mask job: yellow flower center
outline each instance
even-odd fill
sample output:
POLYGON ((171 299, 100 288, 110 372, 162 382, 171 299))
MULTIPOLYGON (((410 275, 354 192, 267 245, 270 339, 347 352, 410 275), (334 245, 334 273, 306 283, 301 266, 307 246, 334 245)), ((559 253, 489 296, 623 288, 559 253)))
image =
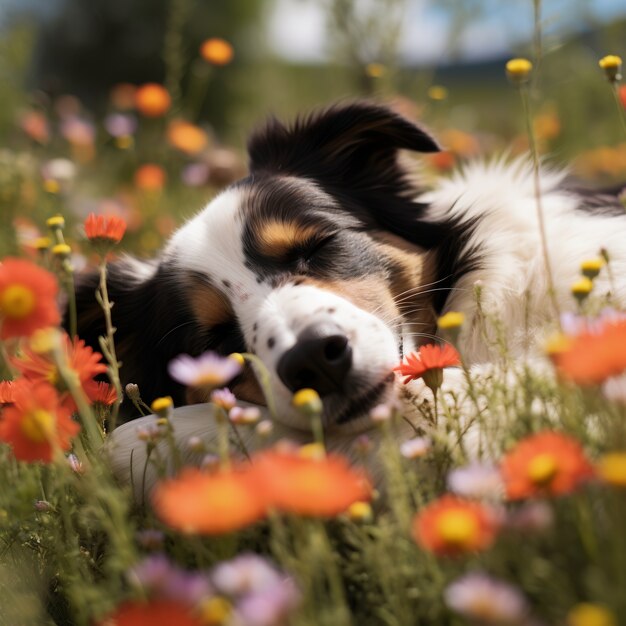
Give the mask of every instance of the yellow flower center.
POLYGON ((600 460, 598 466, 598 472, 600 476, 605 482, 614 486, 622 487, 626 487, 626 453, 622 452, 614 452, 603 456, 600 460))
POLYGON ((443 330, 454 329, 461 327, 463 324, 465 319, 465 315, 461 312, 451 311, 438 318, 437 323, 438 327, 443 330))
POLYGON ((547 485, 553 480, 558 470, 558 465, 554 456, 548 453, 536 455, 530 462, 528 468, 528 478, 536 485, 542 486, 547 485))
POLYGON ((202 623, 208 626, 214 626, 222 624, 229 618, 232 612, 232 606, 228 599, 218 596, 202 601, 200 608, 200 616, 202 623))
POLYGON ((576 605, 569 613, 567 617, 567 622, 568 626, 617 626, 617 621, 615 615, 602 605, 589 603, 582 603, 576 605))
POLYGON ((21 430, 25 437, 35 443, 43 443, 51 440, 55 426, 55 418, 51 413, 43 409, 37 409, 30 412, 26 413, 21 422, 21 430))
POLYGON ((440 537, 448 544, 460 547, 466 546, 471 543, 478 531, 478 524, 475 516, 466 511, 452 509, 441 514, 437 522, 437 527, 440 537))
POLYGON ((35 295, 32 290, 25 286, 20 284, 14 284, 6 288, 0 296, 0 310, 5 317, 16 319, 22 319, 31 314, 35 307, 36 301, 35 295))

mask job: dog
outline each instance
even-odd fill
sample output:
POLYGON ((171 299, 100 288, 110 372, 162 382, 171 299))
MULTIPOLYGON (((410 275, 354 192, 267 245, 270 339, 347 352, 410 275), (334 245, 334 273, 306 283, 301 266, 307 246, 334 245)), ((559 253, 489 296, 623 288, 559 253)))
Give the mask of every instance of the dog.
MULTIPOLYGON (((467 365, 489 364, 497 358, 481 330, 480 318, 488 315, 501 320, 508 352, 514 357, 525 354, 547 321, 554 319, 538 221, 532 163, 528 158, 471 163, 430 189, 422 189, 407 158, 438 151, 441 147, 428 131, 385 106, 367 101, 335 105, 286 125, 274 119, 252 134, 248 144, 249 175, 223 191, 173 235, 158 258, 148 261, 126 257, 110 266, 108 282, 123 383, 137 383, 145 401, 171 394, 176 406, 206 402, 208 397, 182 387, 168 376, 167 364, 181 353, 196 355, 209 350, 225 355, 235 352, 253 352, 267 368, 281 436, 285 431, 304 439, 310 431, 309 419, 292 406, 292 393, 306 386, 317 390, 323 402, 323 424, 327 442, 347 442, 373 427, 370 412, 375 406, 391 402, 402 385, 392 371, 404 355, 437 338, 437 317, 449 310, 463 312, 467 318, 458 344, 467 365)), ((596 291, 610 293, 612 303, 623 303, 626 296, 626 217, 616 192, 591 192, 572 181, 566 172, 542 168, 540 179, 541 198, 555 297, 563 311, 573 307, 570 285, 578 278, 580 262, 604 249, 610 254, 615 285, 602 273, 596 281, 596 291)), ((78 287, 79 336, 95 347, 104 331, 102 315, 94 297, 97 277, 86 276, 78 287)), ((264 398, 250 366, 230 386, 240 400, 263 406, 264 398)), ((187 436, 200 426, 192 418, 182 430, 187 436)), ((133 406, 124 402, 123 419, 131 419, 133 406)), ((117 462, 122 463, 130 448, 122 446, 117 462)), ((133 431, 123 425, 127 440, 133 431)))

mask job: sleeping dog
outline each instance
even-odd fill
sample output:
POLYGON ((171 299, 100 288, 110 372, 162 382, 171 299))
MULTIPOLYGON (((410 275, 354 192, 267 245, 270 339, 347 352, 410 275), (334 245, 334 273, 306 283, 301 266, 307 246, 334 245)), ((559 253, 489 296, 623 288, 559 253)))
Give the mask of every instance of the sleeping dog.
MULTIPOLYGON (((510 355, 525 352, 535 333, 553 313, 547 299, 548 283, 542 254, 531 166, 527 160, 470 164, 429 191, 419 188, 401 151, 431 153, 440 150, 436 140, 422 128, 385 107, 370 102, 337 105, 287 125, 273 119, 249 139, 249 175, 222 192, 174 234, 159 257, 150 261, 126 258, 110 266, 109 288, 124 383, 137 382, 145 401, 171 394, 177 406, 207 401, 206 397, 187 391, 168 376, 167 363, 180 354, 249 352, 257 355, 268 369, 280 432, 303 438, 311 425, 291 404, 292 393, 303 387, 315 388, 324 402, 323 423, 328 443, 345 442, 371 428, 370 409, 393 398, 400 384, 392 371, 403 355, 435 337, 437 317, 450 309, 467 315, 460 346, 467 363, 488 363, 494 356, 481 336, 476 309, 475 284, 480 281, 482 313, 497 316, 502 322, 510 355)), ((610 253, 617 284, 611 286, 613 301, 624 302, 626 269, 626 216, 616 194, 591 194, 574 186, 562 172, 544 171, 541 175, 542 202, 556 295, 564 310, 572 305, 569 286, 578 276, 580 262, 605 248, 610 253)), ((102 316, 94 297, 96 278, 86 277, 78 289, 79 335, 95 347, 103 329, 102 316)), ((239 399, 261 405, 265 401, 250 367, 230 385, 239 399)), ((187 409, 191 417, 181 429, 187 434, 206 427, 206 417, 187 409)), ((123 445, 117 457, 126 455, 135 429, 123 425, 117 438, 123 445)), ((609 291, 602 275, 597 282, 598 291, 609 291)), ((130 403, 124 402, 126 420, 132 417, 130 403)))

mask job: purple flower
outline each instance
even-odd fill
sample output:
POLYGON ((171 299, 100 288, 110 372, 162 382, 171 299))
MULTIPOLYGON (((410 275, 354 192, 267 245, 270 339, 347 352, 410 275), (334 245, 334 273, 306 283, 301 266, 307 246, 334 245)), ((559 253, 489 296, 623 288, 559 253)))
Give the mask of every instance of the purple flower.
POLYGON ((502 499, 504 492, 504 486, 499 472, 497 468, 491 465, 486 465, 476 463, 452 470, 448 473, 447 480, 448 488, 456 494, 467 498, 493 500, 497 500, 502 499))
POLYGON ((478 621, 483 624, 517 624, 526 618, 528 611, 528 603, 518 588, 507 583, 490 577, 485 574, 474 572, 461 577, 448 586, 444 592, 444 599, 447 606, 460 615, 469 619, 478 621))
POLYGON ((177 357, 168 364, 168 371, 172 378, 185 385, 196 387, 218 387, 223 385, 240 373, 242 367, 238 361, 230 357, 223 357, 213 352, 206 352, 196 358, 184 354, 177 357))
POLYGON ((181 177, 183 184, 190 187, 199 187, 207 183, 209 172, 209 166, 204 163, 191 163, 182 170, 181 177))
POLYGON ((78 117, 71 117, 62 121, 60 130, 62 135, 70 144, 79 145, 92 145, 95 139, 95 128, 92 123, 78 117))
POLYGON ((212 570, 212 579, 214 584, 220 592, 233 596, 239 595, 255 591, 259 591, 275 584, 282 579, 282 574, 267 560, 254 554, 242 554, 228 561, 219 564, 212 570))
POLYGON ((137 121, 133 116, 119 113, 113 113, 104 118, 104 127, 110 135, 117 138, 118 137, 133 135, 137 128, 137 121))
POLYGON ((241 619, 242 623, 248 626, 276 626, 283 624, 288 614, 298 606, 300 598, 299 592, 291 578, 286 578, 260 591, 254 592, 245 596, 237 603, 235 611, 241 619))
POLYGON ((259 421, 261 414, 260 409, 256 407, 233 407, 229 412, 229 418, 233 424, 240 425, 251 425, 256 423, 259 421))
POLYGON ((507 527, 519 532, 535 533, 544 531, 550 528, 554 522, 554 513, 552 508, 546 501, 536 501, 522 504, 520 507, 509 512, 505 522, 507 527))
POLYGON ((405 441, 400 446, 400 452, 403 457, 410 459, 416 459, 425 456, 432 447, 432 443, 430 439, 425 437, 416 437, 405 441))
POLYGON ((227 411, 235 407, 237 400, 233 393, 227 388, 221 388, 213 391, 210 396, 211 402, 218 406, 223 408, 227 411))

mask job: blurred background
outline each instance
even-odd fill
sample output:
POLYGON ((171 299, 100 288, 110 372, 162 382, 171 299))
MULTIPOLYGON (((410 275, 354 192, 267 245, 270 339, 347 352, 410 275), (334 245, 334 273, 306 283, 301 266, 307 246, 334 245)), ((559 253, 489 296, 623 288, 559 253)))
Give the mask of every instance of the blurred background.
MULTIPOLYGON (((445 175, 465 159, 507 151, 513 155, 528 148, 519 96, 504 76, 504 63, 513 56, 537 57, 536 32, 541 31, 541 57, 531 86, 533 123, 541 151, 557 164, 571 164, 577 175, 600 183, 626 179, 626 139, 612 93, 597 60, 610 52, 626 57, 626 1, 610 0, 276 0, 0 0, 0 214, 6 227, 0 235, 0 252, 44 253, 44 219, 58 211, 65 215, 78 242, 80 221, 91 211, 122 215, 129 224, 126 248, 149 256, 180 221, 202 207, 220 188, 245 174, 245 138, 251 128, 271 113, 286 118, 341 98, 372 96, 392 103, 398 110, 431 128, 447 150, 425 161, 424 176, 445 175)), ((626 106, 626 92, 620 91, 621 106, 626 106)), ((77 269, 88 260, 76 257, 77 269)))

